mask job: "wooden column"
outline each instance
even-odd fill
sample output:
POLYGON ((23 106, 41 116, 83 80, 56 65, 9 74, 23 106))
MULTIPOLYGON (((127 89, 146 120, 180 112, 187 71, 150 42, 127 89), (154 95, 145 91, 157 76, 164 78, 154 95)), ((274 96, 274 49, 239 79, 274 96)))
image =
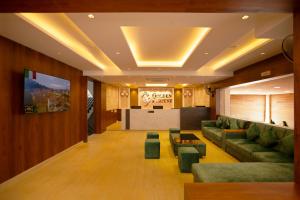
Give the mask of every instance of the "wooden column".
POLYGON ((300 185, 300 13, 299 11, 294 13, 294 98, 295 108, 294 112, 295 126, 295 153, 294 157, 295 167, 295 182, 300 185))
POLYGON ((101 114, 102 110, 101 106, 102 102, 101 96, 102 98, 101 89, 101 82, 97 81, 94 81, 94 108, 95 126, 95 133, 97 133, 98 134, 103 132, 102 129, 102 119, 101 114))
POLYGON ((85 76, 81 76, 81 83, 80 87, 81 87, 80 101, 81 105, 80 104, 81 116, 81 139, 85 142, 89 141, 88 140, 88 130, 87 113, 87 77, 85 76))

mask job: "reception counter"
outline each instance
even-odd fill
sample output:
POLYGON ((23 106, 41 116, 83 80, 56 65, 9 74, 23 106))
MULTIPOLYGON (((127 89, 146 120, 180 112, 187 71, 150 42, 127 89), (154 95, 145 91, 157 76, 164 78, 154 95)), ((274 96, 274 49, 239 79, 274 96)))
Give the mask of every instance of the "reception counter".
POLYGON ((201 130, 201 120, 206 120, 210 119, 210 115, 209 108, 203 107, 196 107, 194 108, 168 109, 122 109, 122 119, 121 121, 123 130, 167 130, 170 128, 178 128, 186 130, 201 130))

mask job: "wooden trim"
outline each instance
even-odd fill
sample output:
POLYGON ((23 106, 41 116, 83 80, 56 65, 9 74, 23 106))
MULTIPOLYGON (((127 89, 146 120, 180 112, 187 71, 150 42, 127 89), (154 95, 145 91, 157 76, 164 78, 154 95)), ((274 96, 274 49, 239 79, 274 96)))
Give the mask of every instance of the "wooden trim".
POLYGON ((294 13, 294 102, 295 106, 294 107, 295 133, 295 153, 294 158, 295 168, 295 182, 299 184, 300 184, 300 12, 296 12, 298 13, 294 13))
POLYGON ((80 79, 81 85, 81 92, 80 96, 81 108, 80 106, 81 112, 81 137, 84 142, 87 142, 88 140, 88 134, 87 109, 87 82, 88 80, 86 76, 81 76, 81 81, 80 79))
POLYGON ((241 69, 234 72, 234 76, 230 78, 220 81, 211 84, 212 87, 217 88, 222 88, 244 83, 251 82, 264 79, 269 78, 275 77, 283 75, 292 74, 294 71, 293 64, 286 60, 282 54, 279 54, 272 57, 254 64, 253 64, 241 69), (270 71, 270 75, 266 76, 261 76, 261 73, 266 71, 270 71))
POLYGON ((222 200, 240 200, 238 199, 247 200, 254 200, 258 199, 269 200, 296 200, 300 199, 299 189, 294 183, 285 183, 184 183, 184 200, 216 200, 214 199, 222 200))
POLYGON ((35 0, 4 0, 0 2, 0 11, 3 12, 259 12, 291 12, 300 6, 292 0, 264 0, 266 1, 258 0, 206 0, 205 2, 198 0, 191 1, 189 0, 100 0, 85 0, 83 4, 81 0, 41 0, 43 1, 35 0))
POLYGON ((102 127, 102 122, 101 124, 102 117, 101 113, 102 111, 101 103, 102 105, 101 91, 101 82, 97 81, 94 80, 94 109, 95 127, 95 133, 97 133, 98 134, 103 132, 102 127))

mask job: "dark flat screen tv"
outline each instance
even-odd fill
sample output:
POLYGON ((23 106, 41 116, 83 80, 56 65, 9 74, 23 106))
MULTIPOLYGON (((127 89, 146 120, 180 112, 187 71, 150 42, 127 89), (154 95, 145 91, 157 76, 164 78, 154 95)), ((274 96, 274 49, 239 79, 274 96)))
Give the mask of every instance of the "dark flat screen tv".
POLYGON ((24 72, 24 113, 37 113, 54 112, 58 112, 67 111, 70 107, 70 81, 56 77, 48 75, 25 69, 24 72))

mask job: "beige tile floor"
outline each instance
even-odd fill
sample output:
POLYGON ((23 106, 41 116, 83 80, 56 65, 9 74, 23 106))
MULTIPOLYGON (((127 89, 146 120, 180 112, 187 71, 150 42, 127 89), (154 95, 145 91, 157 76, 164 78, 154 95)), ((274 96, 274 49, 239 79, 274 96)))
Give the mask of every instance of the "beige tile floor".
MULTIPOLYGON (((169 200, 183 199, 183 186, 185 182, 192 182, 193 178, 191 174, 184 174, 179 172, 177 161, 173 154, 169 143, 167 131, 160 131, 161 151, 161 158, 154 160, 144 160, 144 142, 147 131, 106 131, 105 133, 90 136, 88 144, 80 143, 42 163, 39 165, 0 185, 0 200, 53 199, 58 200, 62 199, 83 200, 97 199, 106 200, 169 200)), ((207 144, 207 156, 199 162, 238 162, 238 161, 204 138, 200 131, 193 131, 207 144)))

